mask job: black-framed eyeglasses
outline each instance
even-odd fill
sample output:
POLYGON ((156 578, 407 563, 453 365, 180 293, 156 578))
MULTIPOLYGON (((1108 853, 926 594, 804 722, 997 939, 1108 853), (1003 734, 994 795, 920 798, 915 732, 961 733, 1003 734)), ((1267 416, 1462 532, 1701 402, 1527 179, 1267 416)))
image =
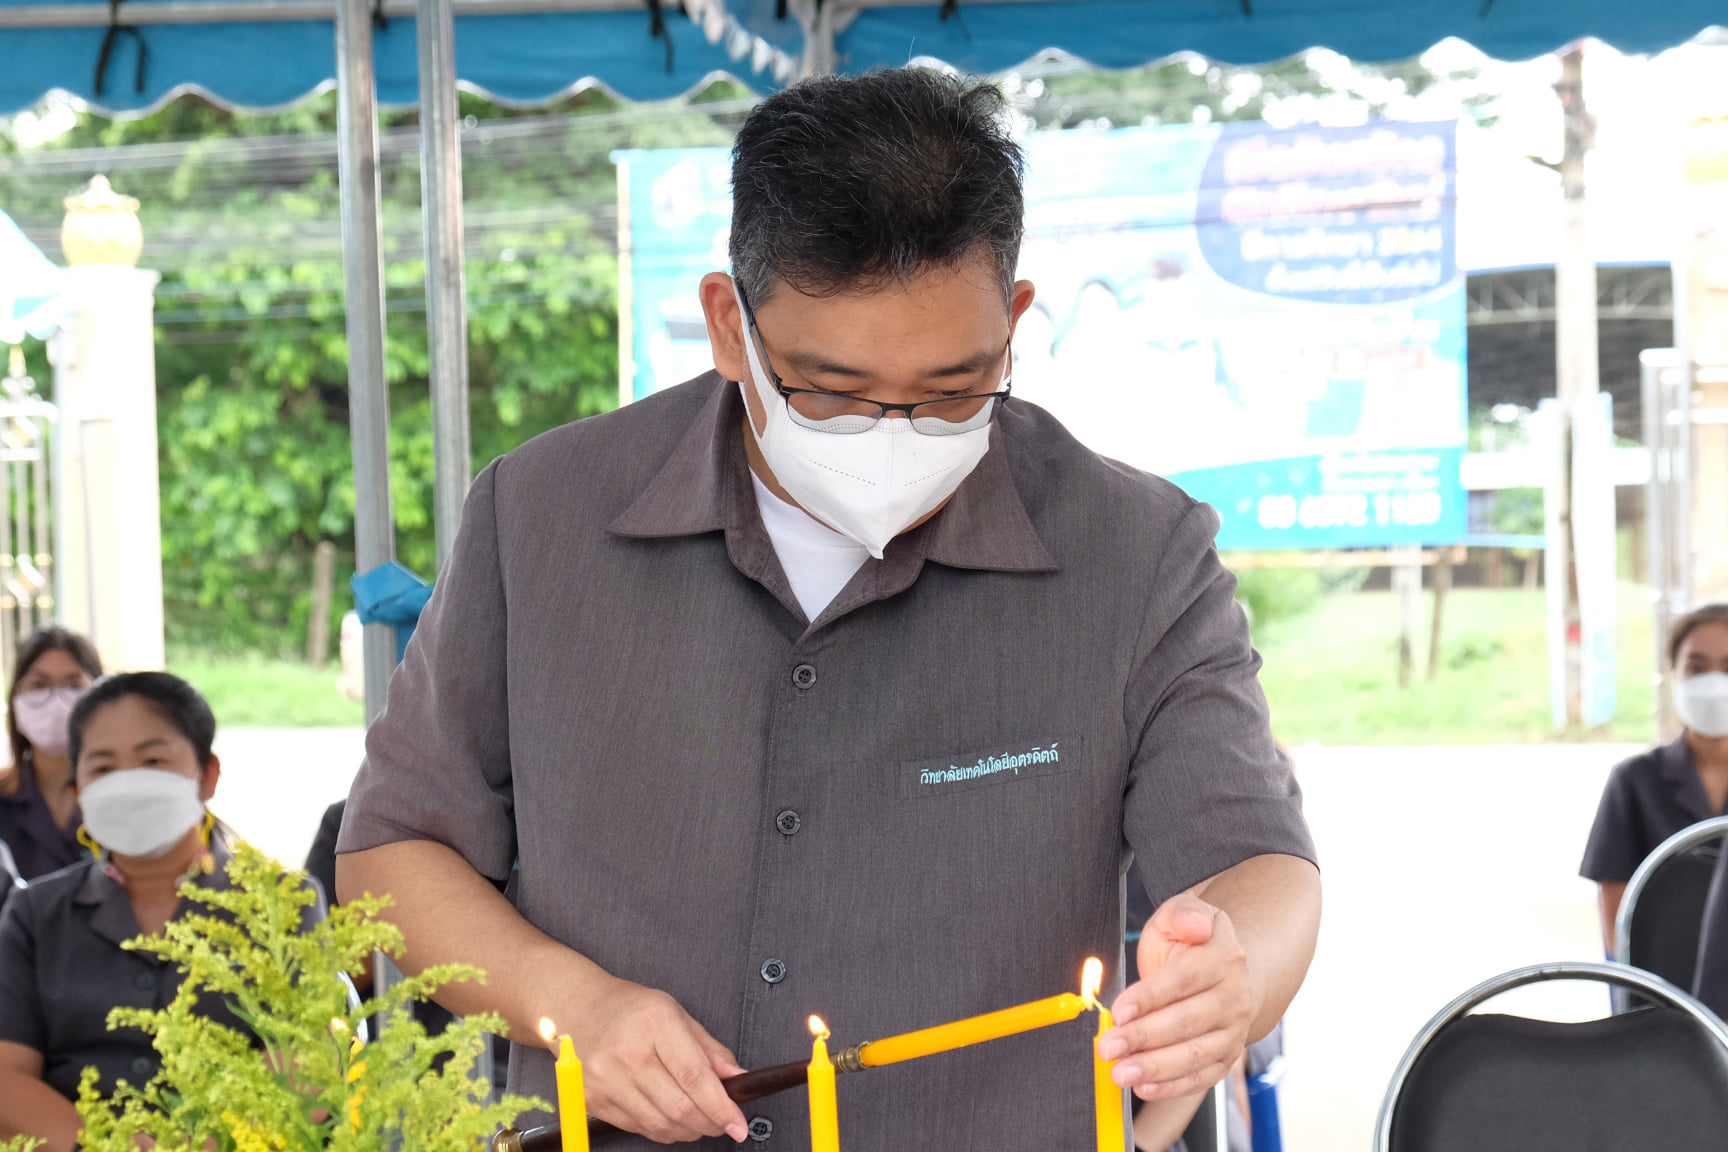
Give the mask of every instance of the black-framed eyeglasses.
POLYGON ((1011 395, 1012 349, 1010 339, 1005 346, 1006 361, 1002 391, 953 397, 904 405, 891 405, 836 393, 788 387, 772 366, 758 329, 753 310, 740 287, 739 294, 748 329, 772 386, 784 399, 790 419, 802 426, 826 433, 848 435, 870 431, 891 412, 901 413, 918 433, 933 436, 953 436, 986 428, 993 420, 1002 402, 1011 395))

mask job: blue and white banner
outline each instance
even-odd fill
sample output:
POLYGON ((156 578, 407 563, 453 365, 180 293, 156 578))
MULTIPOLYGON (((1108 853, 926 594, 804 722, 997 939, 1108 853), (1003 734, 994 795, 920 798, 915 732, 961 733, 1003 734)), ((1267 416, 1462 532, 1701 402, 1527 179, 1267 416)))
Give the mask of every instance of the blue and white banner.
MULTIPOLYGON (((1014 393, 1048 409, 1099 453, 1168 477, 1219 510, 1223 549, 1334 548, 1456 542, 1466 532, 1466 504, 1458 473, 1466 441, 1464 285, 1455 260, 1455 124, 1394 124, 1276 131, 1256 122, 1040 134, 1027 137, 1027 234, 1019 273, 1036 284, 1037 298, 1015 334, 1014 393)), ((701 273, 724 266, 730 207, 724 149, 619 153, 630 211, 631 395, 642 396, 711 367, 695 289, 701 273)))

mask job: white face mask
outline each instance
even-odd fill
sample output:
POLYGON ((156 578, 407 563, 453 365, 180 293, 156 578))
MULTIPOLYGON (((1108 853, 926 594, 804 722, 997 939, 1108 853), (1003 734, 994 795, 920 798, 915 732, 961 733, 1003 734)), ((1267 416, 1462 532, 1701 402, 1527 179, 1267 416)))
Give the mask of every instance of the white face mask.
MULTIPOLYGON (((766 426, 755 438, 765 461, 776 479, 797 504, 832 529, 860 543, 878 560, 889 541, 948 500, 989 450, 990 426, 949 436, 931 436, 917 432, 907 418, 884 418, 866 433, 834 434, 803 426, 790 418, 784 398, 772 388, 745 319, 743 336, 751 381, 741 382, 741 389, 753 388, 766 413, 766 426)), ((748 315, 739 296, 741 318, 748 315)))
POLYGON ((1728 674, 1717 672, 1695 674, 1674 684, 1674 702, 1677 713, 1686 727, 1701 736, 1709 738, 1728 736, 1728 674))
POLYGON ((88 833, 108 851, 139 858, 155 858, 172 848, 205 816, 199 779, 160 769, 136 768, 112 772, 79 791, 79 803, 88 833))

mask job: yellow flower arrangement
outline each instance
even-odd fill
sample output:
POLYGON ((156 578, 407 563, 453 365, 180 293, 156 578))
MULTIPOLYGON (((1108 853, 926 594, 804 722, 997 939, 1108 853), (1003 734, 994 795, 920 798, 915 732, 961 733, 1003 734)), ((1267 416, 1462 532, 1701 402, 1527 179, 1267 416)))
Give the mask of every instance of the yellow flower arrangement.
MULTIPOLYGON (((98 1095, 94 1070, 86 1070, 76 1107, 84 1124, 81 1152, 133 1152, 146 1137, 159 1152, 472 1152, 487 1136, 528 1109, 549 1107, 538 1100, 513 1097, 487 1104, 489 1087, 472 1076, 488 1032, 503 1032, 500 1018, 474 1015, 431 1038, 406 1009, 451 981, 484 980, 479 970, 455 965, 432 968, 351 1010, 341 973, 363 969, 375 950, 399 955, 401 933, 377 914, 389 901, 369 896, 347 903, 307 929, 305 909, 316 899, 301 873, 287 872, 260 852, 243 844, 229 863, 230 890, 185 886, 181 895, 209 909, 172 920, 161 935, 130 941, 125 945, 173 960, 186 975, 176 998, 162 1011, 115 1009, 109 1027, 136 1027, 148 1034, 161 1057, 159 1073, 146 1085, 121 1084, 109 1099, 98 1095), (224 997, 247 1033, 217 1024, 193 1011, 200 997, 224 997), (374 1037, 363 1047, 358 1034, 370 1020, 374 1037)), ((0 1152, 29 1152, 29 1148, 0 1144, 0 1152)))

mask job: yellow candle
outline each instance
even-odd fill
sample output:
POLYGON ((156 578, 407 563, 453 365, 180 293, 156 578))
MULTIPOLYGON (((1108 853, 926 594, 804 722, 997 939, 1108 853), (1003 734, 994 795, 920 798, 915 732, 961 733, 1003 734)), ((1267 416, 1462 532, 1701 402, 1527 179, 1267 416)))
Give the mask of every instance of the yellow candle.
MULTIPOLYGON (((589 1152, 588 1123, 582 1065, 576 1054, 570 1037, 566 1034, 558 1037, 558 1054, 555 1066, 557 1098, 563 1152, 589 1152)), ((556 1028, 551 1020, 543 1018, 539 1026, 543 1038, 550 1044, 556 1028)))
POLYGON ((812 1152, 839 1152, 835 1069, 829 1058, 826 1042, 830 1034, 823 1021, 818 1016, 810 1016, 809 1027, 814 1037, 812 1058, 809 1065, 807 1078, 810 1118, 812 1152))
POLYGON ((1087 1000, 1069 993, 1042 1000, 866 1044, 859 1054, 863 1066, 874 1067, 920 1057, 1075 1019, 1087 1008, 1087 1000))
POLYGON ((1103 965, 1097 958, 1087 959, 1083 970, 1082 989, 1085 1001, 1098 1011, 1099 1025, 1093 1047, 1093 1064, 1097 1145, 1098 1152, 1124 1152, 1126 1145, 1123 1090, 1112 1078, 1113 1062, 1102 1059, 1098 1054, 1098 1042, 1114 1025, 1112 1015, 1096 997, 1102 982, 1103 965))

